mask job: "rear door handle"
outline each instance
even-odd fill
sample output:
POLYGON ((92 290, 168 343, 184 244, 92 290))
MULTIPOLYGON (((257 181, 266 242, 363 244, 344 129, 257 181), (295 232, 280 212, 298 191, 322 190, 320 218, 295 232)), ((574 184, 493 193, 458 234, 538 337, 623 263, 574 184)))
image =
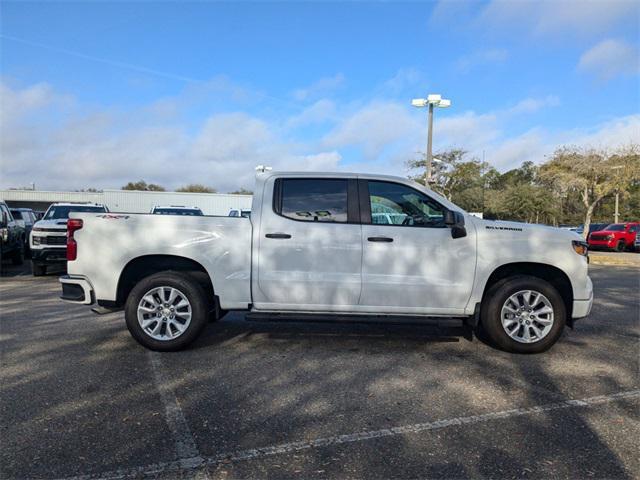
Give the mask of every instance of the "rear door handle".
POLYGON ((290 239, 291 237, 291 235, 290 234, 282 233, 269 233, 265 235, 266 238, 279 239, 290 239))
POLYGON ((373 242, 387 242, 385 243, 393 242, 393 238, 381 236, 377 236, 379 237, 368 237, 368 241, 373 242))

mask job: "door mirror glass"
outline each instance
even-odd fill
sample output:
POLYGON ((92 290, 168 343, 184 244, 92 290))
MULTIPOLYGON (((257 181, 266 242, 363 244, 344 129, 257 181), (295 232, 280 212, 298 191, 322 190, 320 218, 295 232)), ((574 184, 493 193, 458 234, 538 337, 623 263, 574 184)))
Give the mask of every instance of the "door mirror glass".
POLYGON ((461 212, 455 211, 447 210, 444 215, 444 220, 446 225, 451 228, 452 238, 460 238, 466 236, 467 232, 466 232, 464 216, 461 212))

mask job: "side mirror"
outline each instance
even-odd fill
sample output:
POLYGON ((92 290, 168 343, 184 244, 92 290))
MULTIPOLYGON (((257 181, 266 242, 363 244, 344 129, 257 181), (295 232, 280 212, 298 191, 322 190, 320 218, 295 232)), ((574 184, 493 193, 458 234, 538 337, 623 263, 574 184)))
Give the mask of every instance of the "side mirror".
POLYGON ((8 218, 7 213, 3 211, 2 214, 0 225, 0 228, 6 228, 8 225, 8 218))
POLYGON ((465 224, 464 216, 461 212, 455 211, 447 210, 444 215, 444 222, 451 230, 452 238, 461 238, 467 235, 465 224))

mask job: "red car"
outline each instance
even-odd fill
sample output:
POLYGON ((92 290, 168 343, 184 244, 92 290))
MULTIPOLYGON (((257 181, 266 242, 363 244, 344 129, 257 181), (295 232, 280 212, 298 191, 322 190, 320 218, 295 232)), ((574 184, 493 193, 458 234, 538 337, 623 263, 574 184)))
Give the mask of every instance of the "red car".
POLYGON ((627 250, 633 250, 637 232, 640 231, 640 222, 628 222, 624 223, 611 224, 602 230, 591 233, 588 238, 588 243, 589 249, 604 249, 620 251, 627 250))

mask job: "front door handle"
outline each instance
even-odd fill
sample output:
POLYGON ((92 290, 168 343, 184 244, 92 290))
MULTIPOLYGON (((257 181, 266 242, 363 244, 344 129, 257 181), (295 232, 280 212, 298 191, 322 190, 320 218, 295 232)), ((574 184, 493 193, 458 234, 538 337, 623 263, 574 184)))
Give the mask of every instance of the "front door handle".
POLYGON ((381 236, 377 236, 379 237, 368 237, 368 241, 373 242, 387 242, 385 243, 393 242, 393 238, 381 236))
POLYGON ((291 237, 291 235, 290 234, 282 233, 269 233, 265 235, 266 238, 279 239, 290 239, 291 237))

